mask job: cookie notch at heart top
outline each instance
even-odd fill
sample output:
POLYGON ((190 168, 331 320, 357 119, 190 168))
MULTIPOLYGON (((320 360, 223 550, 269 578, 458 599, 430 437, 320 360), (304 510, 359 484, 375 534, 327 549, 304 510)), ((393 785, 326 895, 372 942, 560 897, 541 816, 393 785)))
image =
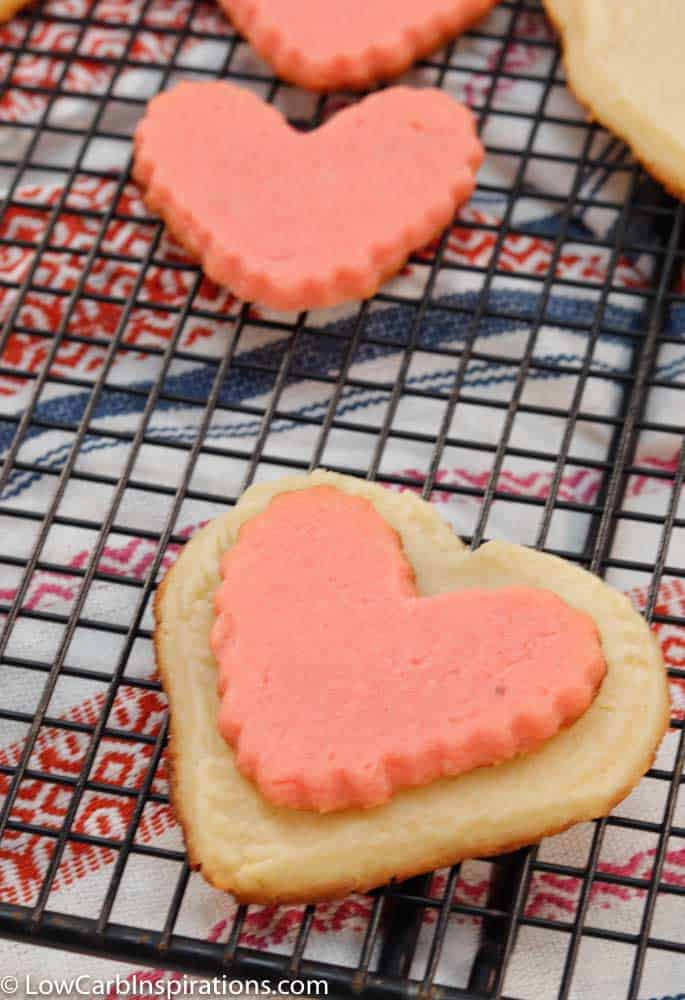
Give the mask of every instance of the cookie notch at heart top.
POLYGON ((404 263, 410 253, 427 243, 452 221, 456 208, 470 197, 483 155, 471 112, 441 90, 391 87, 342 110, 315 131, 304 133, 291 128, 278 110, 243 88, 221 82, 185 82, 153 99, 135 134, 134 178, 143 187, 146 206, 162 216, 173 235, 197 258, 210 279, 230 288, 239 298, 280 310, 311 309, 369 296, 404 263))
POLYGON ((250 488, 233 510, 200 530, 186 546, 157 592, 155 646, 159 671, 170 702, 172 799, 183 828, 190 861, 210 882, 248 902, 316 901, 379 885, 393 877, 402 878, 468 858, 491 855, 540 840, 580 821, 603 815, 626 796, 652 762, 670 715, 665 669, 655 637, 627 599, 594 576, 560 559, 506 543, 490 542, 471 555, 431 506, 409 493, 399 494, 351 477, 319 472, 306 476, 293 476, 250 488), (559 733, 534 753, 396 794, 390 802, 375 808, 318 814, 271 806, 236 768, 234 754, 217 730, 217 673, 209 642, 221 555, 234 544, 241 525, 266 508, 274 495, 324 484, 369 499, 388 524, 399 532, 420 592, 429 596, 459 587, 500 587, 518 584, 552 590, 568 604, 590 614, 599 628, 608 672, 593 704, 575 724, 559 733))
POLYGON ((221 558, 222 583, 216 594, 216 619, 210 641, 219 668, 220 730, 235 751, 237 766, 274 805, 324 811, 382 805, 399 790, 499 762, 536 748, 587 710, 606 671, 595 623, 547 590, 518 587, 453 591, 429 597, 419 595, 401 541, 369 501, 326 486, 276 496, 266 510, 243 525, 237 543, 221 558))
POLYGON ((364 89, 376 81, 397 76, 414 62, 463 32, 487 14, 498 0, 424 0, 419 5, 413 0, 258 0, 218 0, 231 20, 259 54, 285 79, 312 90, 328 90, 340 88, 364 89))

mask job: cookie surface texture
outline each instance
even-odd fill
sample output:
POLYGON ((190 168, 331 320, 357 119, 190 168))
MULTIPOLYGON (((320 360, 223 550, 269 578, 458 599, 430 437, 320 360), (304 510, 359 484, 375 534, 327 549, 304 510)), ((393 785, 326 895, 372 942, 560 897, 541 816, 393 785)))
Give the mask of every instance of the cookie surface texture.
POLYGON ((629 792, 650 765, 668 722, 669 706, 665 669, 655 638, 626 598, 583 570, 557 558, 503 542, 490 542, 471 554, 429 504, 408 493, 399 494, 360 480, 323 471, 253 486, 229 512, 196 532, 157 591, 155 643, 158 666, 170 703, 171 729, 172 800, 183 827, 191 863, 212 883, 246 901, 271 902, 319 900, 378 885, 470 857, 486 856, 539 840, 577 822, 605 814, 629 792), (217 666, 209 645, 221 558, 235 543, 242 525, 267 508, 274 495, 325 485, 368 500, 401 539, 420 594, 431 595, 459 589, 522 586, 547 589, 595 620, 608 671, 591 706, 574 724, 555 735, 535 751, 500 764, 402 791, 381 806, 320 814, 272 805, 237 768, 233 751, 218 730, 217 666))

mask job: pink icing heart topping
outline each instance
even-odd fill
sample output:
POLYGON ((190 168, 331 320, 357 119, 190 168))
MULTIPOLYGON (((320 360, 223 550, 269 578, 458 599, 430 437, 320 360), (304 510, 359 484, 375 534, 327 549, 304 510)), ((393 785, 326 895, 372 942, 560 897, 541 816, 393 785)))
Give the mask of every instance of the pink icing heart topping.
POLYGON ((372 295, 382 281, 399 269, 412 251, 424 245, 451 222, 456 208, 471 195, 483 153, 470 112, 441 90, 393 88, 375 94, 343 110, 319 128, 306 134, 290 127, 278 110, 248 91, 225 82, 185 82, 153 99, 136 131, 134 175, 144 187, 147 206, 160 214, 176 237, 201 263, 208 276, 242 297, 276 309, 295 310, 325 306, 372 295))
POLYGON ((595 622, 550 592, 525 587, 457 590, 428 597, 418 595, 412 570, 397 535, 369 502, 327 486, 276 496, 265 511, 243 524, 237 543, 223 556, 211 645, 219 666, 220 732, 236 751, 237 765, 269 801, 282 806, 323 811, 381 804, 401 789, 458 774, 532 750, 582 714, 589 706, 606 670, 595 622))

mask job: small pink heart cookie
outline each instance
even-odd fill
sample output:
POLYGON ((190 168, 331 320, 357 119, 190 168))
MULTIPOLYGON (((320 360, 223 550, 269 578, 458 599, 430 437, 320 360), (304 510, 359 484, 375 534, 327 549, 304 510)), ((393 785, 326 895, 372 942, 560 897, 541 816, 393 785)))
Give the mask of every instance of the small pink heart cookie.
POLYGON ((409 254, 436 236, 451 221, 457 208, 471 196, 483 154, 470 111, 440 90, 398 87, 378 92, 339 112, 322 127, 306 134, 290 127, 279 111, 245 89, 223 82, 185 82, 153 99, 135 133, 134 178, 144 187, 147 207, 160 214, 173 234, 201 263, 206 275, 241 298, 278 310, 300 310, 334 305, 347 300, 370 297, 385 279, 399 270, 409 254))
POLYGON ((415 61, 461 33, 487 13, 498 0, 387 0, 218 0, 234 24, 261 56, 272 65, 281 77, 309 89, 364 88, 376 80, 391 78, 404 71, 415 61))
POLYGON ((265 511, 243 525, 236 545, 223 556, 211 644, 219 667, 220 731, 235 750, 237 767, 255 781, 263 797, 280 806, 326 811, 385 803, 396 791, 495 763, 537 747, 580 716, 592 702, 606 668, 595 622, 548 591, 526 587, 457 590, 428 597, 418 595, 412 569, 397 535, 368 501, 325 486, 278 495, 265 511))

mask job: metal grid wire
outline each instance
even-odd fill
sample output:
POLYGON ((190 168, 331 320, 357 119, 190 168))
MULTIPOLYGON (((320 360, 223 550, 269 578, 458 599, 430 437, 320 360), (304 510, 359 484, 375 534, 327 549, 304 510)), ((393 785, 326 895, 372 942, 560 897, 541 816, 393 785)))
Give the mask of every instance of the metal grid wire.
MULTIPOLYGON (((685 391, 673 388, 672 423, 650 417, 649 394, 666 383, 655 373, 658 351, 679 339, 665 332, 669 311, 684 300, 678 292, 684 213, 596 126, 555 113, 554 95, 564 86, 559 54, 552 36, 525 37, 519 27, 541 9, 523 0, 503 0, 493 27, 471 33, 500 54, 480 73, 476 110, 489 156, 513 162, 513 183, 505 188, 482 181, 480 191, 506 200, 501 223, 462 219, 462 230, 490 242, 489 259, 471 264, 449 256, 449 234, 412 262, 426 272, 421 294, 405 295, 387 288, 344 326, 315 329, 308 318, 266 318, 209 293, 198 270, 181 257, 163 253, 163 228, 158 220, 127 210, 129 135, 150 94, 187 72, 189 43, 209 40, 221 48, 221 58, 211 70, 190 64, 192 75, 236 79, 277 103, 289 88, 260 69, 245 68, 245 44, 226 24, 206 23, 209 8, 195 1, 171 27, 158 17, 160 2, 134 4, 75 3, 71 14, 36 5, 17 19, 2 56, 3 93, 24 100, 25 118, 0 119, 0 129, 12 128, 17 154, 0 162, 7 192, 2 219, 21 209, 36 222, 35 235, 2 227, 1 250, 26 254, 20 277, 1 279, 7 303, 0 341, 0 374, 31 394, 20 415, 0 415, 0 426, 11 430, 0 477, 0 491, 21 474, 50 483, 43 510, 18 501, 1 503, 2 533, 28 539, 21 555, 0 554, 2 569, 16 573, 16 590, 3 600, 2 676, 21 670, 34 679, 35 703, 23 708, 0 705, 0 718, 15 723, 20 736, 17 757, 2 762, 1 847, 24 836, 40 843, 45 863, 29 903, 6 897, 0 905, 0 932, 18 939, 192 972, 325 977, 336 990, 374 995, 501 996, 522 933, 564 938, 565 956, 553 988, 559 997, 570 997, 584 947, 595 938, 619 946, 630 955, 626 997, 638 997, 644 967, 666 952, 685 954, 682 925, 668 941, 653 931, 655 909, 662 893, 685 896, 685 886, 661 880, 667 848, 685 835, 674 819, 683 763, 682 721, 672 721, 680 736, 670 768, 652 768, 647 778, 663 787, 663 814, 656 818, 616 815, 595 824, 586 861, 580 867, 546 859, 544 846, 480 863, 488 878, 487 898, 477 904, 457 891, 460 865, 437 882, 428 876, 372 893, 363 912, 364 934, 356 965, 343 968, 308 956, 317 907, 302 907, 290 951, 246 946, 240 934, 250 911, 241 906, 219 941, 209 943, 184 933, 180 914, 193 879, 181 850, 157 847, 137 837, 147 807, 169 801, 156 782, 166 740, 166 722, 150 734, 126 727, 113 712, 123 686, 157 694, 157 682, 128 676, 127 667, 137 648, 150 646, 150 602, 167 554, 186 539, 176 526, 188 504, 205 517, 224 509, 257 477, 320 465, 402 487, 478 501, 466 540, 481 544, 493 509, 535 512, 534 543, 604 575, 629 571, 645 580, 645 614, 656 625, 685 626, 683 619, 657 605, 661 577, 683 579, 685 565, 669 563, 669 541, 685 523, 678 506, 685 469, 685 450, 673 468, 640 467, 635 458, 641 436, 657 431, 681 446, 685 391), (544 267, 525 274, 532 305, 524 318, 495 295, 513 239, 530 232, 517 222, 531 163, 568 176, 568 192, 542 192, 556 219, 544 267), (95 914, 65 913, 51 908, 51 894, 67 857, 80 847, 103 853, 111 865, 108 887, 95 914), (162 863, 171 871, 168 909, 157 928, 124 925, 114 919, 122 880, 134 860, 140 873, 162 863), (555 293, 573 289, 593 293, 588 316, 553 316, 555 325, 578 332, 585 347, 582 364, 544 361, 535 349, 555 293), (420 388, 408 378, 427 318, 436 312, 465 331, 458 346, 432 347, 453 370, 448 389, 420 388), (598 868, 607 831, 616 829, 650 837, 653 865, 646 876, 598 868), (629 293, 639 308, 639 323, 619 331, 630 349, 630 365, 621 373, 595 365, 596 344, 612 330, 612 296, 629 293), (591 898, 600 883, 638 893, 643 913, 631 934, 588 918, 591 898), (461 986, 441 986, 446 939, 454 919, 478 920, 480 944, 461 986), (537 915, 526 906, 532 883, 540 872, 578 881, 573 910, 566 921, 537 915), (145 772, 133 786, 93 776, 98 754, 106 743, 136 743, 145 753, 145 772), (78 816, 89 796, 101 793, 126 800, 126 829, 121 838, 80 832, 78 816), (64 718, 50 711, 56 688, 69 679, 94 683, 100 693, 96 718, 64 718), (122 575, 103 566, 103 551, 113 535, 149 542, 150 559, 143 576, 122 575), (37 764, 36 747, 51 732, 78 736, 81 757, 76 773, 53 773, 37 764), (67 797, 59 822, 36 825, 17 809, 22 787, 31 782, 67 797), (38 575, 68 577, 77 590, 67 615, 33 607, 26 597, 38 575), (194 439, 174 442, 149 431, 152 416, 167 402, 197 411, 194 439), (82 630, 116 639, 118 653, 109 669, 70 662, 69 647, 82 630), (484 321, 520 322, 527 332, 524 348, 513 356, 488 352, 476 340, 484 321), (512 494, 501 474, 512 458, 536 463, 550 478, 544 495, 512 494), (394 349, 399 360, 394 380, 374 382, 353 373, 360 346, 394 349), (455 448, 475 452, 487 462, 487 477, 471 485, 438 477, 446 455, 455 448), (88 605, 97 581, 132 592, 127 621, 104 622, 88 605), (668 486, 668 500, 660 514, 625 508, 627 483, 639 475, 668 486), (573 376, 576 388, 557 406, 527 402, 528 380, 543 372, 573 376), (495 398, 466 383, 468 367, 481 361, 515 372, 508 398, 495 398), (374 423, 339 414, 339 402, 350 388, 373 390, 385 401, 384 418, 374 423), (80 464, 86 443, 114 440, 127 446, 119 475, 106 475, 80 464), (559 265, 570 241, 593 247, 605 262, 603 276, 561 276, 559 265), (88 556, 78 567, 50 559, 50 535, 58 526, 88 536, 88 556), (213 420, 225 414, 248 416, 258 429, 245 448, 212 443, 213 420), (53 625, 59 634, 51 657, 13 654, 13 630, 53 625), (67 435, 68 447, 61 463, 35 462, 24 449, 37 428, 67 435), (558 427, 557 445, 544 453, 516 443, 516 423, 522 416, 558 427), (97 422, 102 403, 125 395, 142 399, 135 425, 122 429, 97 422), (327 387, 328 403, 319 415, 292 412, 291 387, 299 378, 327 387), (577 552, 554 545, 554 518, 561 510, 586 519, 585 545, 577 552), (477 440, 454 431, 455 418, 465 406, 499 422, 497 441, 477 440), (157 368, 152 389, 117 382, 116 361, 130 351, 157 368), (190 322, 221 325, 225 339, 221 353, 183 346, 182 333, 190 322), (235 371, 252 374, 269 400, 260 404, 228 400, 222 390, 235 371), (282 419, 308 430, 309 454, 281 454, 271 428, 282 419), (462 271, 476 290, 467 307, 437 298, 442 274, 462 271), (170 375, 198 359, 213 375, 202 398, 178 388, 170 375), (168 324, 169 339, 161 346, 127 336, 140 309, 168 324), (396 418, 408 397, 439 403, 430 429, 405 426, 396 418), (243 357, 239 346, 257 333, 285 340, 275 364, 243 357), (612 202, 585 187, 588 170, 624 176, 627 196, 612 202), (43 405, 55 384, 82 392, 84 403, 76 420, 43 405), (572 128, 581 138, 577 157, 545 151, 540 140, 549 128, 572 128), (61 350, 100 349, 92 376, 71 375, 58 365, 61 350), (514 46, 545 51, 545 75, 509 68, 503 55, 514 46), (384 459, 398 440, 415 447, 423 462, 418 473, 397 474, 384 459), (580 425, 605 432, 610 442, 601 460, 574 450, 574 434, 580 425), (126 521, 126 501, 133 492, 161 511, 156 531, 126 521), (103 172, 88 164, 89 151, 101 139, 121 145, 121 170, 103 172), (500 105, 501 82, 527 80, 535 96, 528 111, 500 105), (176 478, 153 482, 141 472, 145 448, 163 448, 176 478), (564 498, 564 472, 592 469, 598 488, 584 499, 564 498), (589 383, 622 394, 618 411, 601 413, 584 408, 589 383), (650 532, 638 559, 613 554, 619 528, 650 532), (647 254, 650 278, 632 290, 616 278, 624 261, 647 254), (51 259, 67 253, 77 271, 69 287, 54 287, 43 276, 51 259), (499 115, 523 129, 524 140, 504 147, 490 142, 489 123, 499 115), (87 101, 91 112, 75 124, 53 124, 55 108, 77 95, 87 101), (379 336, 372 320, 379 306, 396 309, 404 321, 395 340, 379 336), (334 361, 324 373, 312 371, 303 348, 313 338, 325 338, 334 361), (84 333, 78 322, 91 302, 110 309, 111 329, 84 333), (615 217, 605 239, 574 223, 589 207, 615 217), (20 335, 39 351, 40 363, 23 368, 9 361, 12 338, 20 335), (98 267, 123 268, 128 276, 122 291, 103 292, 94 279, 98 267), (100 508, 77 509, 65 501, 85 483, 106 498, 100 508), (145 235, 135 247, 112 245, 112 225, 131 222, 145 235), (232 472, 232 495, 198 472, 206 459, 232 472), (30 318, 30 304, 41 298, 54 302, 57 318, 50 329, 30 318), (104 179, 109 183, 104 203, 86 208, 78 196, 84 185, 104 179), (55 136, 74 143, 72 162, 48 162, 44 151, 55 136), (90 234, 84 244, 66 246, 61 235, 64 219, 76 220, 90 234), (116 34, 117 48, 92 53, 84 45, 93 30, 116 34), (26 184, 37 177, 59 180, 49 198, 28 197, 26 184), (21 68, 34 57, 46 62, 45 80, 25 83, 21 68), (139 96, 121 96, 117 86, 132 70, 142 74, 139 96), (334 437, 355 442, 348 460, 331 461, 329 447, 334 437), (139 50, 153 34, 166 57, 155 61, 139 50), (86 66, 97 75, 99 90, 80 86, 79 68, 86 66), (180 283, 174 301, 157 293, 164 280, 180 283), (415 962, 419 938, 430 935, 421 968, 415 962), (47 50, 40 40, 44 29, 53 40, 47 50)), ((458 44, 421 65, 439 87, 460 73, 458 44)), ((311 99, 297 125, 314 125, 326 112, 327 98, 311 99)))

